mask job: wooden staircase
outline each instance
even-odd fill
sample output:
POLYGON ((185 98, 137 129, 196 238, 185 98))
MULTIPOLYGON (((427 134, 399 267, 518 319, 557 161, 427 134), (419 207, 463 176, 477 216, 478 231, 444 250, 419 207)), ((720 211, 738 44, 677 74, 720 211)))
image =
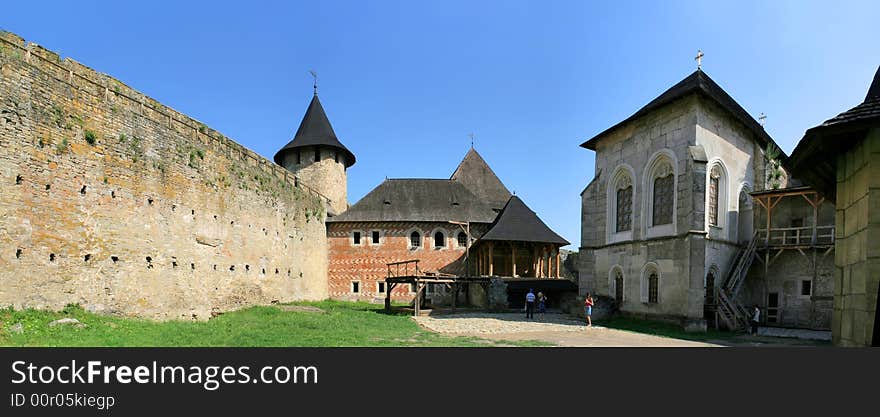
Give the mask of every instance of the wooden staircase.
POLYGON ((740 303, 736 299, 739 292, 744 282, 749 269, 754 259, 758 240, 758 233, 756 230, 751 240, 746 248, 740 250, 729 272, 723 285, 716 287, 717 311, 721 319, 729 330, 735 330, 741 327, 747 328, 749 324, 749 318, 747 309, 740 303))

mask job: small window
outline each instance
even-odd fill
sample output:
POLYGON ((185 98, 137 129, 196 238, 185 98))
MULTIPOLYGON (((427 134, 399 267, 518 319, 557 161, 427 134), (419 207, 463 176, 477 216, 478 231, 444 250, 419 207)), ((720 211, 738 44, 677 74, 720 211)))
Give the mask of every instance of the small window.
POLYGON ((812 282, 809 280, 804 280, 802 281, 801 290, 801 295, 806 296, 810 296, 811 294, 811 286, 812 282))
POLYGON ((410 286, 410 291, 411 293, 415 293, 416 291, 416 285, 413 283, 411 283, 410 286))
POLYGON ((441 248, 446 247, 446 242, 445 235, 441 232, 439 231, 434 234, 434 247, 437 248, 441 248))
POLYGON ((658 277, 656 273, 652 273, 649 277, 649 281, 648 284, 649 288, 649 292, 648 303, 658 303, 658 277))
POLYGON ((357 281, 351 283, 352 285, 352 293, 357 294, 359 293, 359 282, 355 282, 357 281))
POLYGON ((302 163, 301 152, 302 151, 298 150, 296 152, 296 164, 300 164, 302 163))
POLYGON ((464 232, 459 232, 457 236, 457 240, 458 246, 464 248, 468 246, 468 238, 466 233, 464 232))
POLYGON ((361 243, 361 232, 357 231, 356 231, 352 233, 353 240, 353 244, 356 245, 360 245, 361 243))
POLYGON ((410 246, 413 248, 417 248, 421 246, 421 237, 419 233, 415 231, 413 231, 410 235, 410 246))
POLYGON ((314 160, 315 162, 319 162, 320 160, 320 148, 316 148, 314 154, 314 160))
POLYGON ((383 294, 386 292, 385 282, 377 282, 377 292, 383 294))
POLYGON ((380 243, 380 232, 378 231, 373 231, 372 230, 371 235, 372 244, 377 245, 380 243))
POLYGON ((339 156, 339 151, 336 151, 334 156, 335 162, 337 162, 338 163, 340 159, 339 156))

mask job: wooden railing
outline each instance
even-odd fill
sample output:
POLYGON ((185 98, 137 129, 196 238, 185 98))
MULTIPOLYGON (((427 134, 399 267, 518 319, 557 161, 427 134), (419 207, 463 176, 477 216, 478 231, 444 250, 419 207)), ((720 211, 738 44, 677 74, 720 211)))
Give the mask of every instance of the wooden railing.
POLYGON ((413 260, 401 261, 397 262, 387 263, 387 278, 406 276, 420 276, 419 262, 418 258, 413 260))
POLYGON ((768 234, 767 228, 757 230, 759 243, 763 246, 798 246, 833 245, 834 241, 834 226, 820 226, 816 227, 809 226, 805 227, 771 228, 768 234))

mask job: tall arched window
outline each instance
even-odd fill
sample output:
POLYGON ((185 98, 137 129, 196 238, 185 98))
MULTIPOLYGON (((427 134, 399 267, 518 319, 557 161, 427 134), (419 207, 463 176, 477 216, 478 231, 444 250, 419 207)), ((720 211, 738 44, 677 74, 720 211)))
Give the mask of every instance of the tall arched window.
POLYGON ((664 225, 672 223, 674 200, 674 177, 671 165, 665 161, 655 172, 653 178, 652 219, 652 226, 664 225))
POLYGON ((607 237, 609 242, 622 241, 632 239, 633 221, 633 210, 634 188, 632 169, 628 166, 623 164, 614 171, 615 172, 608 184, 608 188, 607 199, 608 203, 607 220, 607 237))
POLYGON ((413 248, 417 248, 421 246, 421 236, 418 231, 413 231, 410 235, 410 247, 413 248))
POLYGON ((711 226, 718 226, 719 199, 720 185, 721 171, 719 166, 716 165, 711 168, 710 174, 708 192, 708 221, 711 226))
POLYGON ((446 247, 446 242, 445 235, 444 233, 440 231, 436 231, 434 234, 434 247, 437 248, 442 248, 446 247))

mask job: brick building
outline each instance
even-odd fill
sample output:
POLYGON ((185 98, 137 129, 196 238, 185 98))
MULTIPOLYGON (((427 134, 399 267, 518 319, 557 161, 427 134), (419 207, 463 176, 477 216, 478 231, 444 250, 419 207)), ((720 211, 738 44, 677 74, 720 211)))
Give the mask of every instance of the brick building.
MULTIPOLYGON (((347 202, 347 168, 354 164, 355 156, 338 139, 315 93, 294 139, 275 154, 275 161, 315 188, 328 199, 328 210, 326 222, 328 246, 328 290, 330 298, 379 302, 386 297, 387 263, 418 259, 420 273, 437 274, 524 277, 542 278, 559 277, 562 263, 559 248, 569 243, 552 231, 518 198, 513 196, 475 149, 471 148, 448 179, 387 179, 350 207, 347 202), (518 272, 512 270, 510 248, 522 248, 516 258, 523 265, 518 272), (497 238, 484 242, 478 240, 495 225, 497 238), (497 225, 507 206, 507 215, 503 225, 497 225), (514 240, 499 240, 499 236, 515 236, 514 240), (487 266, 494 262, 498 267, 497 272, 487 266), (543 272, 535 275, 539 266, 543 272)), ((428 285, 426 299, 435 303, 449 301, 452 297, 445 287, 428 285)), ((410 286, 396 286, 390 297, 397 301, 410 301, 415 295, 410 286)), ((470 290, 460 293, 462 303, 474 302, 470 290)))

